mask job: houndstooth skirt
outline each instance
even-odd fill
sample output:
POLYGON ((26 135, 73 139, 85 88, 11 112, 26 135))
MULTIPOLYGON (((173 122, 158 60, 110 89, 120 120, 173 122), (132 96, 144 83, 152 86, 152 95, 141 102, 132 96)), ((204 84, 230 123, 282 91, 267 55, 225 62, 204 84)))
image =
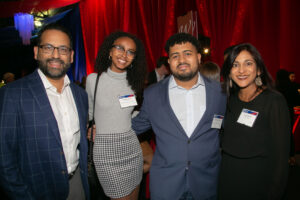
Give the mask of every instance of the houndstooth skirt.
POLYGON ((143 172, 143 160, 142 151, 138 140, 133 130, 124 133, 102 134, 96 134, 94 146, 93 155, 96 171, 100 182, 106 195, 111 198, 120 198, 129 195, 140 183, 142 178, 143 172))

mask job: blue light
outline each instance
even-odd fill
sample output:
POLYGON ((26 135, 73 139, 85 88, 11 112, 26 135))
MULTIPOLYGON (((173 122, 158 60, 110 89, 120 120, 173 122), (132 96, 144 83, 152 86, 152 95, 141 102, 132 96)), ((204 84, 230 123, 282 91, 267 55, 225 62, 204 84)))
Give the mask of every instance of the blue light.
POLYGON ((19 32, 19 34, 22 39, 22 43, 25 45, 29 45, 30 43, 31 34, 34 29, 34 19, 32 15, 25 13, 17 13, 14 15, 14 19, 15 27, 19 32))

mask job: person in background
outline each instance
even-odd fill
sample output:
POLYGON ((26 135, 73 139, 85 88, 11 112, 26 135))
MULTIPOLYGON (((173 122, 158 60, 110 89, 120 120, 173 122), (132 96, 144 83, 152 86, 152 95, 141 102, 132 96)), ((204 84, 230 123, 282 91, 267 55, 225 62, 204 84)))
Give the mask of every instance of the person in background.
POLYGON ((228 102, 224 124, 224 133, 222 139, 222 162, 220 171, 219 190, 219 200, 239 200, 268 199, 276 200, 282 199, 287 185, 288 173, 289 168, 288 164, 290 145, 290 119, 287 104, 283 96, 272 88, 272 80, 262 59, 259 53, 255 47, 248 43, 244 43, 235 46, 227 58, 222 68, 221 73, 224 79, 224 85, 228 98, 228 102))
POLYGON ((11 82, 15 81, 15 75, 14 74, 10 72, 6 72, 3 76, 3 78, 1 79, 3 79, 5 84, 7 84, 11 82))
POLYGON ((148 85, 150 85, 158 82, 164 79, 169 73, 169 69, 168 58, 163 56, 164 57, 160 57, 157 61, 157 64, 155 69, 151 72, 148 75, 148 85))
POLYGON ((71 82, 66 74, 73 60, 74 53, 72 49, 71 35, 65 27, 55 23, 46 25, 39 33, 37 39, 37 44, 34 48, 34 57, 38 63, 38 69, 28 76, 8 84, 0 89, 0 183, 10 199, 77 200, 89 199, 87 172, 87 150, 86 129, 88 113, 88 101, 86 91, 71 82))
POLYGON ((119 31, 112 33, 105 39, 100 48, 97 56, 95 68, 99 74, 90 74, 87 78, 86 85, 89 101, 89 118, 92 119, 94 98, 96 98, 95 104, 95 114, 96 134, 94 142, 94 149, 93 153, 96 171, 100 182, 106 195, 112 199, 127 200, 137 200, 139 188, 143 173, 143 160, 142 151, 136 135, 131 127, 131 123, 132 113, 138 101, 141 97, 146 73, 146 60, 144 48, 142 42, 136 37, 129 33, 119 31), (94 93, 97 76, 100 76, 98 84, 96 97, 94 97, 94 93))
POLYGON ((295 155, 295 148, 294 139, 292 131, 292 129, 294 122, 294 107, 299 105, 300 101, 299 96, 299 94, 296 87, 294 86, 289 77, 289 73, 287 70, 281 69, 277 71, 276 76, 276 88, 285 98, 287 102, 291 121, 291 128, 290 132, 291 138, 290 153, 290 157, 289 161, 290 165, 294 165, 296 164, 295 155))
POLYGON ((168 62, 169 62, 172 75, 152 86, 147 88, 144 93, 144 100, 140 112, 132 121, 132 127, 138 135, 152 128, 156 138, 156 147, 150 170, 150 194, 152 200, 215 199, 217 198, 217 184, 219 168, 221 157, 219 149, 219 134, 226 105, 226 97, 221 90, 220 83, 212 81, 207 78, 202 76, 198 71, 201 60, 200 47, 199 41, 191 35, 186 33, 179 33, 170 37, 165 45, 165 49, 169 56, 168 62))
POLYGON ((296 76, 294 72, 289 72, 289 78, 291 82, 295 82, 296 78, 296 76))
MULTIPOLYGON (((294 88, 295 87, 296 88, 299 94, 300 94, 300 85, 297 81, 296 83, 296 74, 293 72, 289 72, 289 78, 294 88)), ((298 104, 299 106, 300 101, 298 104)))
POLYGON ((202 75, 212 80, 214 80, 220 82, 220 68, 216 63, 212 62, 205 62, 205 63, 201 65, 199 70, 202 75))

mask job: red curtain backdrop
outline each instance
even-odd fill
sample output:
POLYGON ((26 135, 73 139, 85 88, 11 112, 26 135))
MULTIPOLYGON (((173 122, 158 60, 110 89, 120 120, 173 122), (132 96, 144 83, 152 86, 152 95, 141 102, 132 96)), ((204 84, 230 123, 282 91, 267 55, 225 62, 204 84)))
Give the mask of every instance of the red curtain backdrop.
POLYGON ((223 51, 228 47, 239 42, 239 40, 242 36, 241 34, 243 22, 244 22, 246 13, 247 13, 251 0, 233 1, 207 0, 196 0, 197 6, 197 10, 199 14, 203 34, 211 39, 211 60, 212 60, 220 65, 223 63, 223 51))
POLYGON ((177 32, 177 17, 191 10, 198 12, 198 32, 211 38, 211 52, 210 59, 221 66, 223 62, 223 52, 228 46, 242 42, 249 42, 256 46, 261 53, 270 72, 274 78, 276 73, 279 68, 283 68, 291 71, 295 71, 299 81, 300 73, 300 69, 297 65, 296 59, 298 55, 300 43, 300 25, 299 27, 300 13, 298 10, 300 6, 300 1, 296 0, 184 0, 75 0, 23 0, 21 1, 12 1, 0 2, 0 17, 12 17, 15 12, 29 12, 34 9, 39 11, 51 8, 56 8, 80 2, 81 21, 82 25, 85 46, 87 69, 88 74, 94 71, 94 62, 100 45, 105 37, 110 33, 118 29, 130 32, 137 35, 144 43, 147 55, 149 72, 154 69, 156 61, 161 55, 165 55, 163 48, 168 37, 177 32))
POLYGON ((223 63, 223 52, 228 46, 243 42, 249 42, 256 46, 261 53, 272 76, 275 77, 276 71, 280 68, 295 71, 300 78, 300 71, 297 66, 295 59, 297 55, 299 44, 300 27, 297 23, 300 18, 300 13, 296 10, 300 5, 300 1, 294 0, 184 0, 115 0, 81 0, 80 4, 81 18, 87 58, 87 72, 88 74, 94 71, 94 62, 100 45, 105 37, 110 33, 118 29, 130 32, 137 35, 144 43, 148 59, 149 71, 154 70, 156 59, 160 56, 165 54, 163 49, 165 42, 169 36, 177 32, 177 17, 191 10, 198 12, 198 21, 199 33, 211 38, 211 52, 210 59, 221 66, 223 63))
POLYGON ((117 30, 121 30, 129 32, 138 36, 143 41, 147 56, 149 68, 152 69, 155 67, 156 59, 160 56, 164 54, 163 49, 164 44, 167 38, 175 32, 175 23, 176 19, 173 11, 175 0, 153 0, 149 1, 139 0, 113 0, 109 1, 105 0, 82 0, 80 3, 80 8, 83 34, 87 59, 87 74, 88 74, 94 71, 94 62, 99 48, 105 37, 117 30))

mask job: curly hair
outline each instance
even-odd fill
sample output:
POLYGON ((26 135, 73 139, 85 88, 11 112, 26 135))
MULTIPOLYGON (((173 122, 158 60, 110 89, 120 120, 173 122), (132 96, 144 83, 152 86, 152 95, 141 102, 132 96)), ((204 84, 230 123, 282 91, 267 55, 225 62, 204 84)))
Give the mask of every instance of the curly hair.
POLYGON ((128 83, 139 99, 141 97, 144 86, 145 77, 147 72, 147 66, 146 61, 145 50, 143 44, 140 39, 133 35, 129 33, 121 31, 116 31, 107 36, 104 40, 102 44, 99 49, 95 64, 95 68, 98 73, 106 72, 109 67, 111 66, 112 62, 109 58, 110 51, 114 42, 119 38, 123 37, 127 37, 131 39, 135 42, 136 48, 136 55, 132 63, 132 67, 127 67, 127 79, 128 83))
POLYGON ((172 47, 177 44, 181 44, 189 42, 194 46, 196 47, 198 53, 202 52, 201 51, 201 46, 199 40, 193 36, 189 34, 185 33, 177 33, 173 35, 167 40, 165 47, 165 50, 168 54, 171 46, 172 47))

